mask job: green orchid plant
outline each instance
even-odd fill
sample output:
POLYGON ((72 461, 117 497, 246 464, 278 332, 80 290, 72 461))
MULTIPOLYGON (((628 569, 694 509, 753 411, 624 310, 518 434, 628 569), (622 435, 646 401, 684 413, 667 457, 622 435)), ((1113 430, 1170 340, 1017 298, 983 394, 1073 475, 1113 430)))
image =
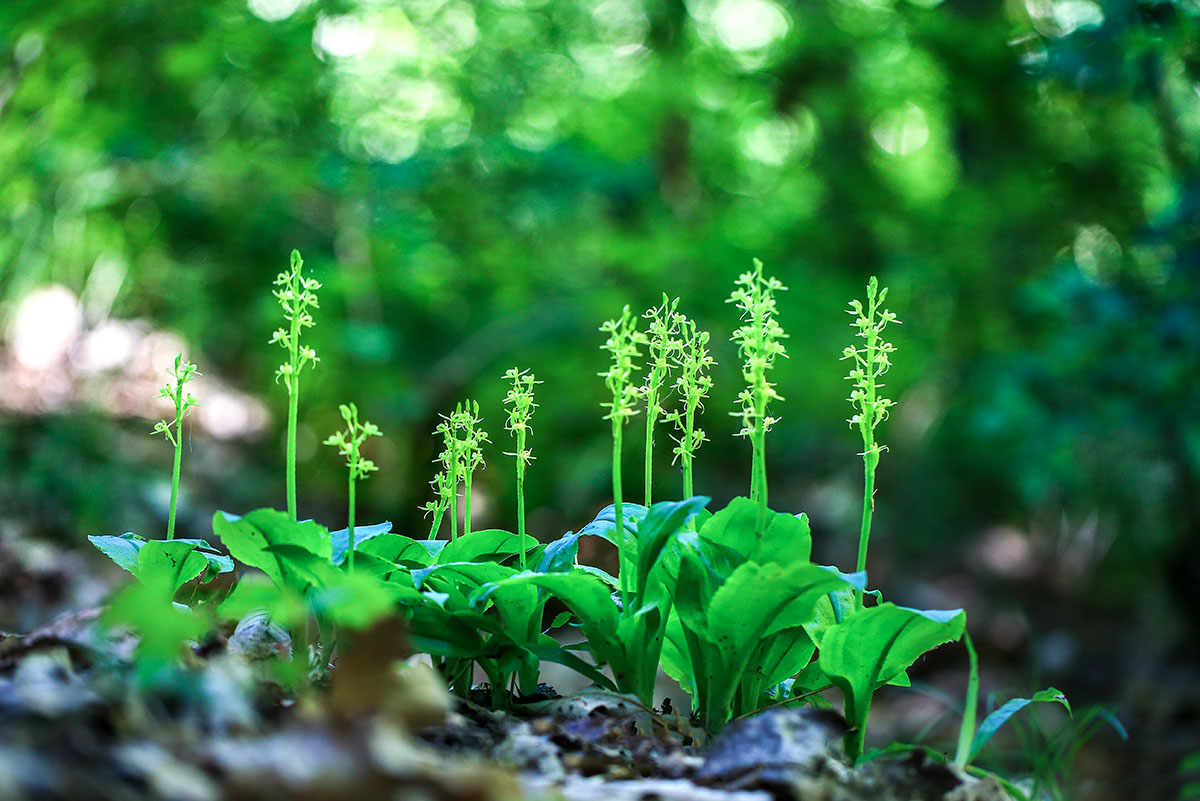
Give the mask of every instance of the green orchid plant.
POLYGON ((173 422, 164 420, 156 423, 153 433, 163 435, 174 447, 174 457, 167 533, 166 540, 173 540, 174 536, 181 470, 182 452, 183 421, 190 409, 199 405, 194 396, 184 391, 184 386, 200 374, 196 364, 183 359, 182 354, 178 354, 175 359, 173 368, 168 371, 173 381, 161 387, 158 397, 169 400, 173 403, 175 414, 173 422))
POLYGON ((287 435, 286 476, 287 512, 294 522, 297 518, 296 487, 296 446, 300 377, 306 367, 314 366, 320 360, 314 349, 301 343, 303 331, 315 325, 311 312, 319 307, 316 293, 321 287, 321 282, 303 275, 303 260, 298 251, 292 250, 289 271, 279 273, 274 283, 277 288, 273 292, 281 307, 288 325, 275 330, 270 340, 270 344, 278 344, 288 352, 288 360, 280 365, 276 372, 276 380, 283 379, 289 397, 287 435))
POLYGON ((173 600, 189 582, 195 587, 240 564, 248 569, 215 612, 225 620, 261 614, 291 630, 294 656, 282 675, 290 688, 328 670, 344 630, 361 630, 389 614, 405 618, 410 644, 431 657, 456 695, 469 697, 476 667, 487 676, 493 708, 505 708, 536 692, 542 663, 558 662, 649 707, 660 668, 690 692, 695 726, 712 736, 736 718, 779 703, 830 704, 826 692, 840 692, 849 729, 845 747, 852 760, 873 759, 865 737, 873 697, 884 686, 908 686, 908 669, 930 649, 963 639, 971 665, 955 763, 962 770, 981 772, 971 764, 997 729, 1030 703, 1068 703, 1054 688, 1007 702, 977 725, 978 662, 962 610, 922 610, 899 606, 868 590, 865 570, 873 516, 875 476, 883 450, 877 432, 894 403, 882 393, 895 348, 884 334, 897 317, 884 306, 888 290, 872 277, 864 300, 850 303, 857 343, 845 349, 854 412, 849 421, 863 440, 864 498, 855 573, 811 562, 812 538, 807 516, 769 509, 764 437, 776 421, 771 404, 782 399, 770 377, 777 358, 787 356, 775 296, 786 288, 759 263, 738 278, 729 301, 740 311, 735 334, 745 382, 735 415, 752 447, 750 494, 710 514, 704 496, 694 496, 694 459, 706 436, 696 419, 713 387, 710 337, 667 296, 646 314, 647 330, 641 331, 629 306, 601 326, 611 363, 604 373, 606 418, 612 426, 612 503, 583 528, 543 544, 526 532, 525 493, 536 379, 528 370, 508 369, 505 429, 513 438, 516 479, 516 532, 472 529, 472 482, 490 442, 475 401, 461 402, 434 430, 441 442, 428 538, 406 537, 387 524, 357 525, 356 486, 377 468, 361 448, 380 431, 349 404, 338 407, 346 427, 324 441, 345 457, 348 474, 348 527, 337 531, 296 516, 295 436, 300 374, 318 358, 300 339, 312 324, 319 282, 303 275, 300 254, 293 252, 290 271, 278 275, 275 294, 289 323, 271 338, 289 353, 277 373, 288 388, 288 512, 260 508, 241 516, 217 512, 211 524, 229 556, 201 540, 174 539, 183 420, 196 401, 183 387, 199 373, 179 355, 160 396, 174 402, 175 417, 154 427, 176 447, 167 540, 149 542, 133 534, 88 538, 140 581, 118 594, 105 620, 138 630, 145 640, 139 651, 152 675, 170 667, 211 610, 197 603, 203 618, 173 600), (655 429, 664 420, 676 426, 674 455, 681 465, 684 500, 651 503, 655 429), (645 409, 645 505, 624 501, 621 471, 624 425, 645 409), (618 551, 618 574, 578 562, 580 539, 591 535, 611 542, 618 551), (585 635, 582 644, 564 647, 549 632, 570 622, 585 635), (568 610, 547 621, 547 604, 554 598, 568 610), (436 539, 447 512, 451 519, 449 539, 436 539), (310 623, 315 619, 320 640, 309 644, 310 623))
POLYGON ((374 462, 361 456, 361 446, 371 437, 383 436, 381 432, 374 424, 367 421, 359 421, 357 407, 352 403, 348 405, 340 405, 339 410, 346 425, 346 429, 337 431, 325 440, 324 444, 337 448, 339 454, 345 457, 348 471, 348 565, 350 572, 354 572, 354 559, 356 547, 355 536, 356 483, 366 479, 370 473, 378 469, 374 462))
MULTIPOLYGON (((505 427, 514 437, 516 451, 506 454, 514 457, 516 473, 517 535, 523 540, 525 536, 525 500, 524 489, 526 468, 533 459, 532 452, 527 446, 527 438, 532 429, 531 422, 532 415, 537 406, 534 401, 533 386, 539 383, 530 372, 513 367, 504 374, 505 379, 511 381, 512 385, 505 398, 504 403, 508 410, 508 418, 505 427)), ((525 567, 525 555, 523 550, 521 556, 521 568, 525 567)))
POLYGON ((743 377, 748 386, 739 393, 740 410, 733 414, 741 417, 743 426, 738 435, 750 438, 752 445, 752 462, 750 498, 759 504, 759 529, 766 525, 768 496, 765 454, 765 436, 778 418, 769 415, 768 408, 771 401, 784 400, 767 376, 778 357, 786 357, 786 350, 782 342, 786 335, 777 320, 776 294, 787 289, 776 277, 764 278, 762 261, 754 259, 754 270, 742 274, 736 282, 735 288, 727 302, 735 304, 741 312, 741 325, 730 338, 736 343, 743 360, 743 377))

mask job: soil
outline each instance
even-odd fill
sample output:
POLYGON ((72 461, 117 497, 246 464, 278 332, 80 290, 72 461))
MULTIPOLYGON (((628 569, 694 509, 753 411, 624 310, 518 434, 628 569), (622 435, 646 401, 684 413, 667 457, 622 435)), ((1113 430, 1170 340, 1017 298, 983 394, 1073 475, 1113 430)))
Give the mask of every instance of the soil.
POLYGON ((286 658, 277 630, 258 625, 216 632, 190 648, 180 666, 148 679, 135 669, 132 636, 107 634, 98 624, 98 608, 61 616, 50 625, 25 635, 0 634, 0 799, 160 799, 170 801, 277 798, 484 801, 510 799, 749 801, 1002 801, 1006 796, 995 780, 970 777, 920 751, 876 759, 851 769, 840 746, 846 725, 834 712, 780 706, 731 724, 709 744, 674 708, 648 710, 634 699, 606 692, 585 691, 561 698, 549 687, 501 712, 477 702, 492 696, 484 691, 465 699, 451 697, 431 667, 406 659, 402 633, 393 621, 359 636, 344 657, 300 693, 285 692, 275 680, 272 665, 286 658))

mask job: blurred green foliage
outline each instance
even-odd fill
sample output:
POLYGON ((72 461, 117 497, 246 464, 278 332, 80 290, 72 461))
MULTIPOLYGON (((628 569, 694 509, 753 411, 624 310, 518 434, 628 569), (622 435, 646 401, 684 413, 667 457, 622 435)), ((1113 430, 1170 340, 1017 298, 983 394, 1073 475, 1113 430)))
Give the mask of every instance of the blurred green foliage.
MULTIPOLYGON (((529 483, 530 531, 544 538, 589 518, 608 496, 599 324, 628 303, 643 309, 667 291, 713 335, 716 383, 703 424, 713 441, 698 458, 696 488, 721 502, 746 491, 750 445, 733 437, 738 371, 727 292, 755 255, 791 289, 778 302, 791 356, 777 367, 782 419, 768 443, 773 506, 812 513, 818 550, 853 549, 857 464, 839 355, 852 336, 842 309, 873 273, 892 288, 890 304, 904 320, 890 388, 898 402, 880 482, 877 548, 898 555, 959 554, 969 536, 998 523, 1056 534, 1098 521, 1101 586, 1125 588, 1195 562, 1181 559, 1200 524, 1200 358, 1199 7, 1192 1, 1035 0, 989 4, 958 0, 477 0, 215 0, 197 4, 142 0, 5 0, 0 14, 0 323, 33 287, 55 281, 81 295, 87 319, 144 317, 183 335, 200 365, 271 405, 273 434, 225 464, 222 507, 282 504, 281 433, 287 395, 271 383, 277 354, 266 342, 278 321, 269 285, 296 246, 325 286, 311 342, 322 357, 302 406, 301 514, 342 514, 334 459, 314 443, 337 424, 337 403, 350 398, 391 434, 359 516, 416 527, 432 473, 437 415, 469 395, 498 427, 507 367, 529 367, 543 380, 529 483)), ((126 528, 136 448, 121 448, 126 467, 98 486, 69 465, 105 463, 80 440, 78 422, 14 420, 3 438, 5 507, 36 508, 38 498, 60 498, 58 523, 110 534, 126 528)), ((512 473, 495 457, 476 483, 493 498, 476 514, 513 526, 512 473)), ((679 487, 664 447, 660 498, 679 487)))

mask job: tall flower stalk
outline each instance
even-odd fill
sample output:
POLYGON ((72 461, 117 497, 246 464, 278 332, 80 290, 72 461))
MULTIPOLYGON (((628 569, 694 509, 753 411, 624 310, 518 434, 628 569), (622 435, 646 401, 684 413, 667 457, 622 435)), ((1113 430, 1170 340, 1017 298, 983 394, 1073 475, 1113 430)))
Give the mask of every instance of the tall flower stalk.
POLYGON ((471 486, 474 471, 483 466, 482 445, 490 441, 487 432, 480 427, 481 420, 477 402, 468 401, 464 404, 460 402, 452 414, 442 416, 443 422, 438 425, 435 432, 442 435, 444 448, 439 458, 443 468, 442 474, 434 479, 434 486, 438 494, 438 499, 426 505, 426 509, 434 512, 435 521, 430 537, 434 535, 447 501, 451 515, 451 540, 457 539, 459 510, 458 498, 460 482, 463 488, 463 524, 464 534, 471 533, 471 486))
POLYGON ((525 526, 525 506, 524 489, 525 469, 533 458, 531 450, 527 446, 527 436, 531 431, 531 417, 537 406, 534 401, 533 386, 538 383, 530 372, 513 367, 504 374, 504 378, 512 382, 512 386, 508 391, 504 402, 508 410, 508 419, 505 426, 515 439, 515 452, 507 454, 515 457, 518 532, 518 539, 522 546, 520 550, 520 565, 523 570, 526 566, 526 557, 523 545, 526 533, 525 526))
POLYGON ((369 473, 378 469, 374 462, 361 456, 360 448, 369 437, 382 436, 378 427, 367 421, 360 422, 356 405, 352 403, 348 405, 340 405, 339 410, 346 425, 345 429, 334 433, 325 440, 324 444, 336 447, 340 455, 345 456, 348 470, 348 563, 350 572, 354 572, 355 539, 356 482, 367 479, 369 473))
POLYGON ((758 528, 760 535, 767 519, 767 480, 765 458, 765 434, 778 419, 768 415, 768 407, 772 400, 783 400, 767 376, 778 356, 787 357, 781 340, 787 337, 777 320, 776 292, 787 290, 776 277, 764 278, 762 262, 755 258, 753 270, 743 274, 737 279, 735 288, 727 302, 734 303, 741 311, 742 324, 734 333, 731 339, 738 344, 740 354, 743 359, 743 377, 748 386, 739 393, 740 410, 732 415, 742 417, 743 426, 738 436, 750 437, 752 445, 752 468, 750 498, 759 505, 758 528))
POLYGON ((319 361, 314 349, 301 344, 302 330, 312 327, 314 322, 310 310, 319 308, 316 291, 322 287, 319 281, 303 276, 303 261, 298 251, 292 250, 289 270, 278 274, 274 284, 278 288, 272 291, 283 310, 288 325, 275 330, 269 342, 280 344, 288 353, 288 359, 276 370, 276 380, 283 379, 289 395, 286 468, 287 496, 287 511, 292 520, 297 520, 296 487, 296 444, 300 375, 304 368, 319 361))
POLYGON ((167 532, 166 540, 173 540, 174 536, 181 469, 183 420, 189 410, 198 404, 194 396, 184 391, 184 385, 200 375, 196 364, 183 359, 182 354, 177 354, 173 368, 167 368, 172 381, 162 387, 157 397, 171 400, 175 409, 175 417, 173 423, 165 420, 156 423, 153 433, 164 435, 174 448, 174 458, 167 532))
POLYGON ((668 415, 666 419, 675 423, 680 435, 675 439, 676 445, 673 451, 682 468, 683 498, 694 496, 693 475, 693 464, 696 451, 707 439, 705 432, 696 425, 696 415, 712 388, 711 367, 716 363, 708 351, 709 332, 698 330, 695 322, 681 315, 679 337, 681 346, 676 352, 676 366, 679 372, 674 385, 680 399, 680 407, 668 415))
POLYGON ((609 412, 603 418, 611 421, 613 445, 612 458, 612 475, 615 521, 615 530, 619 545, 620 575, 620 591, 624 609, 628 609, 629 581, 633 571, 632 562, 635 552, 634 543, 630 543, 623 519, 621 466, 622 456, 622 434, 624 424, 638 413, 638 389, 631 381, 636 369, 635 360, 641 356, 638 346, 648 344, 647 336, 637 328, 636 320, 627 304, 623 309, 620 317, 606 321, 599 330, 609 336, 601 348, 609 353, 612 361, 608 371, 599 373, 611 395, 611 402, 601 403, 609 412))
MULTIPOLYGON (((844 348, 842 359, 852 361, 852 367, 846 379, 852 382, 853 388, 848 399, 856 413, 847 421, 852 428, 858 427, 863 442, 864 478, 864 499, 856 571, 865 570, 874 505, 874 489, 875 475, 881 453, 887 449, 876 440, 876 429, 886 419, 894 402, 880 394, 884 385, 880 380, 890 367, 894 346, 881 337, 888 323, 900 324, 895 314, 882 307, 889 289, 880 287, 874 275, 868 281, 866 302, 851 300, 847 312, 855 318, 852 324, 863 343, 844 348)), ((857 602, 861 606, 863 597, 858 593, 857 602)))
POLYGON ((649 310, 642 316, 650 322, 646 333, 648 361, 646 379, 638 391, 645 404, 645 455, 644 478, 644 503, 648 508, 652 502, 654 431, 660 416, 665 414, 662 403, 671 386, 668 380, 682 344, 678 336, 682 317, 676 310, 679 299, 672 300, 664 293, 661 305, 649 310))

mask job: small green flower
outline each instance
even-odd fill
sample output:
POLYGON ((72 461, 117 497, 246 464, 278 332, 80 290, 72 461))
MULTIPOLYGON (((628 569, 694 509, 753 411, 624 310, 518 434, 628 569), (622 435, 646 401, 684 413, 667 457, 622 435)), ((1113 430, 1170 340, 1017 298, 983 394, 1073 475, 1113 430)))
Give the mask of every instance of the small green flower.
POLYGON ((874 431, 887 418, 894 401, 881 395, 879 391, 885 386, 879 379, 887 372, 891 365, 891 355, 896 349, 893 344, 882 339, 882 334, 889 323, 901 324, 895 314, 882 307, 888 292, 886 287, 879 289, 877 278, 873 277, 868 282, 866 306, 859 300, 851 300, 847 313, 853 316, 857 335, 866 341, 860 346, 849 345, 843 350, 842 360, 852 360, 853 365, 846 379, 852 382, 853 388, 848 399, 856 413, 848 419, 849 426, 859 428, 868 449, 878 453, 885 449, 874 441, 874 431))
POLYGON ((288 513, 293 520, 297 520, 296 487, 296 442, 300 375, 306 366, 315 365, 319 359, 314 349, 301 343, 302 332, 315 324, 310 310, 319 308, 316 292, 322 286, 317 280, 303 276, 303 261, 298 251, 292 250, 289 272, 280 272, 273 284, 278 288, 272 291, 279 303, 289 324, 276 330, 269 341, 280 344, 288 353, 288 359, 276 370, 276 381, 282 378, 289 394, 286 476, 288 513))
POLYGON ((613 363, 607 371, 600 373, 611 396, 611 402, 601 403, 610 412, 603 417, 612 421, 613 454, 612 459, 612 471, 615 529, 619 538, 618 549, 621 568, 621 596, 624 605, 630 589, 628 585, 636 544, 628 541, 623 519, 623 495, 621 473, 622 438, 624 422, 638 413, 639 390, 631 381, 636 368, 634 360, 642 356, 637 346, 649 344, 647 336, 636 328, 636 320, 627 304, 622 309, 621 317, 606 321, 599 330, 609 336, 601 348, 610 354, 613 363))
POLYGON ((736 282, 736 287, 727 302, 734 303, 742 312, 742 323, 730 339, 738 344, 740 355, 744 358, 743 377, 749 386, 739 394, 740 411, 734 414, 743 418, 743 427, 738 436, 753 436, 758 420, 762 421, 763 430, 768 430, 778 418, 766 416, 766 407, 773 400, 783 400, 767 377, 768 370, 773 369, 776 356, 787 357, 786 350, 781 340, 788 337, 777 320, 776 293, 787 289, 776 277, 764 278, 762 262, 755 258, 753 271, 743 273, 736 282))
POLYGON ((607 321, 600 327, 600 331, 609 335, 601 349, 609 352, 613 363, 608 370, 597 375, 603 377, 612 397, 612 402, 600 404, 610 411, 604 418, 622 423, 638 413, 639 388, 632 384, 632 378, 637 369, 635 361, 642 355, 637 346, 648 344, 647 336, 636 328, 636 320, 627 304, 622 311, 621 317, 607 321))
POLYGON ((654 429, 658 420, 665 412, 663 402, 670 389, 669 378, 683 344, 679 337, 683 316, 677 312, 678 298, 672 301, 664 292, 661 305, 649 310, 642 316, 650 321, 646 335, 648 361, 646 379, 636 391, 646 406, 645 464, 644 481, 644 502, 648 507, 652 501, 652 480, 654 429))
MULTIPOLYGON (((526 447, 526 439, 531 430, 531 417, 538 404, 534 403, 533 386, 538 383, 532 373, 513 367, 504 374, 504 378, 512 382, 504 401, 509 413, 506 429, 514 436, 516 443, 516 451, 508 454, 516 458, 516 477, 518 528, 519 541, 524 544, 525 532, 525 514, 524 489, 525 469, 533 458, 531 450, 526 447)), ((520 549, 520 563, 523 570, 525 566, 525 548, 520 549)))
POLYGON ((352 403, 348 405, 339 405, 339 410, 347 426, 346 430, 340 430, 326 438, 324 444, 336 447, 340 455, 346 456, 346 464, 353 480, 364 480, 370 473, 378 469, 374 462, 361 456, 360 449, 369 437, 383 436, 377 425, 366 421, 359 422, 357 406, 352 403))
POLYGON ((740 356, 744 359, 743 376, 748 386, 739 393, 740 411, 733 414, 742 418, 743 426, 738 435, 752 438, 752 461, 751 499, 758 502, 760 526, 765 524, 767 508, 767 485, 765 459, 765 434, 778 419, 768 414, 768 406, 772 400, 783 400, 767 377, 777 357, 787 355, 781 340, 787 337, 777 320, 776 292, 787 290, 777 278, 763 278, 763 264, 755 258, 754 270, 741 275, 728 301, 740 308, 742 325, 733 333, 732 340, 738 343, 740 356))
POLYGON ((371 437, 383 436, 377 426, 367 421, 360 422, 356 405, 352 403, 348 405, 340 405, 339 410, 346 425, 345 430, 340 430, 329 436, 323 443, 337 448, 340 455, 345 456, 349 474, 348 483, 348 564, 350 572, 354 571, 356 499, 356 482, 366 479, 369 474, 378 469, 374 462, 361 456, 360 447, 371 437))
POLYGON ((322 286, 318 280, 303 276, 303 260, 298 251, 293 250, 289 271, 279 273, 274 283, 277 288, 273 292, 283 310, 285 319, 290 323, 289 327, 281 327, 275 330, 270 340, 271 344, 279 343, 289 354, 289 361, 280 365, 276 372, 276 380, 282 378, 290 393, 293 388, 292 379, 306 367, 320 361, 314 349, 301 344, 301 332, 315 324, 310 310, 320 308, 316 293, 322 286))
POLYGON ((447 501, 451 511, 451 539, 457 539, 458 501, 458 488, 460 481, 464 488, 464 533, 470 533, 471 486, 473 473, 484 465, 482 445, 490 442, 487 432, 480 427, 481 419, 477 402, 468 401, 464 404, 460 402, 450 415, 442 415, 442 420, 434 431, 443 437, 444 449, 438 458, 443 467, 443 473, 432 482, 438 497, 423 508, 435 514, 435 527, 431 532, 431 539, 436 533, 436 528, 447 501))
POLYGON ((533 386, 541 383, 527 370, 520 370, 514 367, 507 370, 503 377, 511 382, 512 386, 508 391, 504 400, 509 415, 505 427, 519 442, 517 452, 505 454, 513 456, 524 465, 528 465, 533 459, 532 452, 524 447, 524 439, 532 430, 531 423, 532 413, 538 407, 534 401, 533 386))
POLYGON ((703 408, 703 401, 709 394, 713 384, 710 371, 715 362, 708 349, 710 337, 708 332, 698 330, 696 322, 681 315, 679 338, 682 346, 677 350, 675 366, 679 373, 675 383, 675 389, 681 400, 681 407, 668 414, 666 419, 674 423, 681 434, 675 439, 674 460, 681 463, 683 471, 684 498, 693 496, 693 460, 698 449, 707 439, 705 432, 694 424, 697 412, 703 408))
MULTIPOLYGON (((856 412, 848 419, 849 426, 858 428, 863 442, 864 478, 864 500, 856 571, 865 570, 874 505, 874 478, 881 453, 887 449, 875 439, 876 428, 886 419, 894 402, 879 392, 885 386, 880 380, 890 367, 895 346, 881 337, 890 323, 900 324, 895 314, 882 307, 888 292, 887 288, 880 288, 874 276, 868 282, 866 303, 856 300, 851 301, 847 312, 855 318, 852 325, 864 343, 845 347, 841 359, 853 362, 847 378, 854 385, 848 399, 856 412)), ((862 594, 856 594, 857 602, 861 607, 862 594)))

